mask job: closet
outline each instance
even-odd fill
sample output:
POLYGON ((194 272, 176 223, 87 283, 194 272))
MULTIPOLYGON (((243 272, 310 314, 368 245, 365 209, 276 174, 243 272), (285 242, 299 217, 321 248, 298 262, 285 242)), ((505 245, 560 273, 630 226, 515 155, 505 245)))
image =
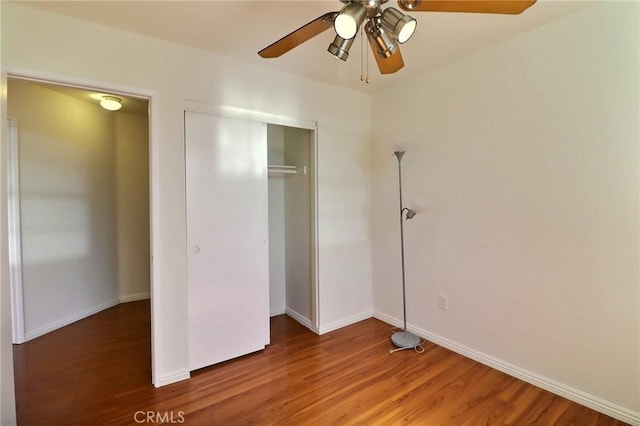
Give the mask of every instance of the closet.
POLYGON ((310 328, 315 325, 315 241, 314 166, 314 131, 241 118, 185 111, 186 202, 187 230, 187 273, 189 360, 191 371, 263 349, 269 342, 269 315, 286 313, 310 328))
POLYGON ((312 264, 313 180, 312 131, 304 129, 269 124, 267 127, 269 175, 268 179, 269 211, 269 262, 270 312, 271 316, 285 313, 307 327, 313 330, 312 275, 312 264))

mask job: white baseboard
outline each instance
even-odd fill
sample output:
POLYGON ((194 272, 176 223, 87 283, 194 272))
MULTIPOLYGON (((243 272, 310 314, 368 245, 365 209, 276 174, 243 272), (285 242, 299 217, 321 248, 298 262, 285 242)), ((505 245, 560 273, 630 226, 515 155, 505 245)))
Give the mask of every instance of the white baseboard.
MULTIPOLYGON (((422 338, 507 374, 597 411, 632 425, 640 425, 640 412, 635 412, 631 410, 551 379, 529 371, 507 362, 478 351, 425 330, 408 324, 406 329, 422 338)), ((374 311, 373 316, 378 319, 392 325, 399 327, 403 327, 403 321, 380 312, 374 311)))
POLYGON ((120 303, 118 299, 114 299, 107 302, 100 304, 65 318, 46 325, 35 330, 31 331, 25 333, 25 342, 33 339, 58 329, 90 316, 119 304, 120 303))
POLYGON ((161 377, 159 383, 154 383, 154 386, 157 388, 174 383, 185 380, 190 379, 190 372, 185 370, 179 370, 168 374, 161 377))
POLYGON ((304 326, 311 330, 315 332, 313 328, 312 322, 307 318, 292 309, 287 307, 285 311, 286 314, 304 326))
POLYGON ((338 329, 347 326, 354 324, 358 322, 373 317, 373 311, 366 311, 325 325, 320 325, 318 333, 321 335, 338 329))
POLYGON ((286 309, 283 305, 283 307, 277 308, 270 310, 270 317, 271 317, 284 314, 286 313, 286 309))
POLYGON ((119 299, 119 303, 125 303, 137 301, 150 299, 150 294, 151 293, 147 292, 145 293, 141 293, 129 295, 120 296, 119 299))

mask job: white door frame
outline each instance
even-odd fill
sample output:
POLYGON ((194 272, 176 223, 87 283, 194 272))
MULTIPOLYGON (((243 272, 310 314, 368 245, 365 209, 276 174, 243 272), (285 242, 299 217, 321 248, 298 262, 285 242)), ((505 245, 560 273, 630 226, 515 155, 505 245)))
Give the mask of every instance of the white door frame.
POLYGON ((221 106, 190 100, 184 100, 183 105, 183 111, 211 114, 229 118, 235 118, 288 127, 294 127, 309 130, 313 132, 311 139, 311 160, 313 172, 310 176, 311 182, 311 248, 311 313, 312 331, 319 334, 319 278, 318 221, 318 125, 316 121, 299 119, 229 106, 221 106))
MULTIPOLYGON (((157 228, 158 222, 157 218, 159 209, 157 205, 159 197, 159 160, 157 151, 158 141, 159 112, 157 103, 158 93, 154 90, 143 88, 126 86, 107 82, 62 75, 46 72, 9 67, 4 67, 2 79, 13 78, 90 90, 101 91, 113 94, 147 99, 149 103, 148 119, 149 123, 149 180, 150 240, 150 279, 151 325, 151 355, 152 383, 157 386, 161 384, 160 373, 157 369, 158 363, 156 346, 158 342, 155 326, 156 321, 154 317, 158 310, 154 306, 154 276, 157 276, 154 260, 154 254, 157 250, 156 244, 158 232, 157 228)), ((24 330, 23 301, 20 309, 12 309, 12 327, 15 331, 16 323, 22 324, 22 333, 24 338, 24 330), (15 311, 20 311, 17 317, 15 311)), ((10 262, 10 273, 17 269, 22 270, 21 262, 14 266, 16 260, 15 256, 10 262)), ((9 232, 16 228, 15 223, 11 224, 11 216, 9 216, 9 232)), ((13 291, 11 303, 15 303, 13 299, 17 291, 13 291)), ((9 256, 13 256, 10 247, 9 256)), ((21 287, 19 293, 22 297, 21 287)), ((13 289, 13 277, 11 281, 13 289)), ((12 169, 9 165, 8 171, 12 169)), ((10 176, 8 180, 11 183, 10 176)))
POLYGON ((14 344, 20 344, 25 342, 22 274, 22 263, 20 207, 19 163, 18 124, 16 118, 8 117, 7 122, 7 197, 8 221, 8 246, 12 320, 12 335, 14 344))

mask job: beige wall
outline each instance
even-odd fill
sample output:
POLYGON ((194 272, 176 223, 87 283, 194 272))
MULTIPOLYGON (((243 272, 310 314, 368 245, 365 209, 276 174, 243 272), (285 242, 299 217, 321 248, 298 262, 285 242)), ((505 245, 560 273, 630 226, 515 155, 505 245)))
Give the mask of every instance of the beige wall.
POLYGON ((98 105, 25 80, 10 79, 8 86, 8 112, 18 121, 19 148, 22 263, 25 327, 25 336, 28 340, 115 304, 149 297, 148 126, 148 118, 144 115, 105 111, 98 105))
POLYGON ((118 294, 121 301, 137 300, 150 297, 150 253, 149 168, 149 121, 147 115, 118 112, 115 116, 115 137, 116 199, 118 286, 118 294))
POLYGON ((112 305, 117 300, 116 269, 115 165, 114 116, 99 107, 30 82, 11 78, 8 85, 8 114, 18 120, 19 148, 22 267, 25 332, 27 340, 57 328, 86 313, 112 305))
POLYGON ((637 2, 604 2, 421 76, 420 84, 410 81, 374 96, 374 308, 380 317, 402 319, 397 208, 397 164, 391 153, 398 148, 407 149, 403 161, 405 203, 417 211, 417 216, 405 225, 408 311, 408 322, 436 339, 559 392, 637 419, 640 408, 640 303, 638 198, 639 194, 639 11, 637 2), (438 309, 438 294, 446 294, 449 304, 448 311, 438 309), (401 103, 402 109, 387 108, 401 103))

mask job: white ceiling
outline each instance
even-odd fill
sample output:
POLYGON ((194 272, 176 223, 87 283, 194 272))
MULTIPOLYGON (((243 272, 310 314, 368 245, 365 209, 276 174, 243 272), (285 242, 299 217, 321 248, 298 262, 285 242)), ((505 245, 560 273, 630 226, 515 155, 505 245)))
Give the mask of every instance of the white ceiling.
MULTIPOLYGON (((359 37, 355 42, 347 62, 339 61, 326 51, 335 35, 332 28, 278 58, 264 59, 256 55, 259 50, 326 12, 339 10, 343 4, 336 0, 244 1, 52 1, 20 2, 20 3, 52 12, 169 41, 233 58, 252 64, 269 67, 315 80, 370 93, 390 86, 403 79, 407 79, 491 45, 515 36, 594 3, 593 1, 570 0, 540 0, 520 15, 502 15, 424 12, 411 13, 419 22, 413 38, 401 46, 405 67, 393 75, 380 75, 369 50, 369 66, 370 84, 361 83, 361 54, 359 37)), ((395 0, 390 0, 384 7, 397 6, 395 0)))

